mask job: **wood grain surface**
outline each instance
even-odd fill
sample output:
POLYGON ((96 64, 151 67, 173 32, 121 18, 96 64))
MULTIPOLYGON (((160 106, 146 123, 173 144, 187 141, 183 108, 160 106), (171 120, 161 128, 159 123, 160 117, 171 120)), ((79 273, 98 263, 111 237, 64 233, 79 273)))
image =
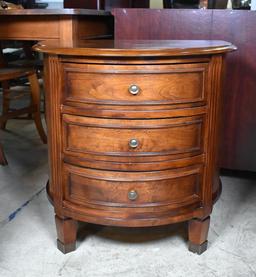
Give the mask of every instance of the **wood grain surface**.
POLYGON ((96 41, 83 44, 81 48, 64 47, 45 42, 35 46, 37 50, 45 52, 47 124, 49 131, 50 185, 48 190, 55 209, 58 238, 57 246, 64 253, 75 250, 75 221, 83 221, 97 224, 132 227, 155 226, 190 220, 189 229, 190 245, 189 249, 200 254, 207 249, 207 234, 209 223, 206 219, 211 214, 214 202, 221 191, 217 168, 219 127, 221 111, 221 83, 223 75, 223 60, 226 53, 235 49, 234 45, 220 41, 193 41, 189 44, 183 41, 164 41, 158 42, 144 41, 109 42, 96 41), (130 84, 135 84, 141 88, 136 95, 131 95, 130 84), (116 46, 110 49, 110 42, 116 46), (137 99, 132 101, 130 97, 137 99))

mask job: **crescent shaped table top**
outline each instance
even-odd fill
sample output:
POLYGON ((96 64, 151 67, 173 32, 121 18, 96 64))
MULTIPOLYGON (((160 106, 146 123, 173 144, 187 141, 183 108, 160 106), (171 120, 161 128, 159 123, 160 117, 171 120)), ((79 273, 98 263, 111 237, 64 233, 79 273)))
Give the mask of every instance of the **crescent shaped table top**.
POLYGON ((6 10, 0 10, 0 16, 24 16, 43 15, 88 15, 107 16, 108 16, 112 14, 108 11, 101 10, 87 9, 10 9, 6 10))
POLYGON ((43 41, 34 46, 34 50, 46 53, 61 55, 88 56, 123 56, 127 57, 146 56, 178 56, 201 55, 216 54, 228 52, 236 50, 237 48, 229 42, 216 40, 91 40, 69 41, 61 43, 57 40, 50 41, 43 41))

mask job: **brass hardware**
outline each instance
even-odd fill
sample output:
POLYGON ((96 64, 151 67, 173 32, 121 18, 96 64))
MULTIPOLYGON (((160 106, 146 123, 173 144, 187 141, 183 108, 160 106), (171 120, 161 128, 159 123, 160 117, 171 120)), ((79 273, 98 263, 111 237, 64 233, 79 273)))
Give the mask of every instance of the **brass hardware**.
POLYGON ((140 91, 140 90, 139 86, 138 86, 134 84, 130 85, 129 89, 128 89, 131 94, 133 95, 137 95, 140 91))
POLYGON ((132 190, 128 192, 128 196, 129 200, 133 201, 137 199, 138 197, 138 193, 134 190, 132 190))
POLYGON ((129 141, 129 145, 131 148, 135 148, 134 149, 138 147, 139 143, 136 139, 132 139, 129 141))

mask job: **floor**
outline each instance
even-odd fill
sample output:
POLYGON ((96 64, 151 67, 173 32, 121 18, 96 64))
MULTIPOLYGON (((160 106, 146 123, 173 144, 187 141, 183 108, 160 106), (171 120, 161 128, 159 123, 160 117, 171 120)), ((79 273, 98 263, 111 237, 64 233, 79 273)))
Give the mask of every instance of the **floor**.
POLYGON ((56 236, 52 207, 46 198, 45 185, 47 178, 47 147, 41 144, 32 122, 27 120, 13 120, 8 123, 8 132, 0 131, 0 136, 9 163, 8 167, 0 167, 0 277, 49 277, 62 276, 77 277, 81 276, 92 277, 118 276, 125 277, 160 277, 164 276, 187 277, 199 276, 206 277, 216 276, 225 277, 249 277, 256 276, 256 180, 222 176, 223 192, 220 199, 215 206, 211 219, 208 250, 200 256, 187 252, 186 231, 187 225, 184 223, 162 227, 134 229, 102 227, 80 223, 78 235, 78 247, 75 252, 65 255, 58 251, 55 244, 56 236))

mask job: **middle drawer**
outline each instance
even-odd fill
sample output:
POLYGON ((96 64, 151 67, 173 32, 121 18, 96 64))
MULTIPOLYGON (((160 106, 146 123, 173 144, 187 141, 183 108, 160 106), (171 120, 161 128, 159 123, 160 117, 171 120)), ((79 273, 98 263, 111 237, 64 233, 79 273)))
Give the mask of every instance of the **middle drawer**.
POLYGON ((154 156, 156 160, 161 156, 168 156, 172 155, 181 157, 189 153, 194 155, 203 153, 204 131, 204 115, 190 117, 166 119, 128 120, 93 118, 63 114, 63 150, 66 155, 78 156, 84 158, 92 157, 96 160, 116 161, 123 157, 131 157, 130 162, 136 162, 136 158, 145 158, 154 156))

